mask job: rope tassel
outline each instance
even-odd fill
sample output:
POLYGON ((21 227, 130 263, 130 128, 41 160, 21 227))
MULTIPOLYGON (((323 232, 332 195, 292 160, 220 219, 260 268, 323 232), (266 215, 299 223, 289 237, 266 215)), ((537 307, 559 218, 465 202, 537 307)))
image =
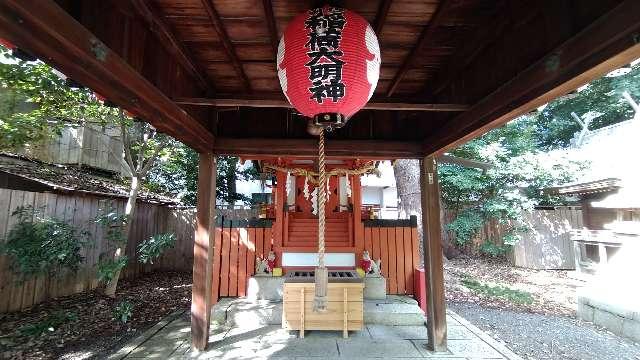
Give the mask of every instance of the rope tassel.
POLYGON ((318 165, 319 169, 318 200, 318 266, 315 270, 315 294, 313 308, 314 312, 325 312, 327 308, 328 269, 325 266, 324 258, 325 254, 325 209, 326 193, 324 190, 326 186, 324 143, 324 129, 321 129, 319 135, 319 158, 318 165))

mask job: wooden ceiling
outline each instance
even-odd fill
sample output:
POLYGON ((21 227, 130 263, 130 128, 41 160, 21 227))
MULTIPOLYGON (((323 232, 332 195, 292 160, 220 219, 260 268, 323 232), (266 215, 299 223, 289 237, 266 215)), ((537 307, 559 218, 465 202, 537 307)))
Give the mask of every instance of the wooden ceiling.
MULTIPOLYGON (((418 157, 446 149, 501 124, 640 55, 640 2, 630 0, 346 0, 328 2, 353 10, 369 20, 379 37, 382 61, 380 80, 369 106, 354 116, 344 128, 328 135, 335 156, 418 157)), ((221 153, 285 155, 315 151, 314 138, 306 133, 306 121, 288 106, 281 95, 274 59, 281 34, 293 17, 325 2, 288 0, 108 0, 97 2, 70 0, 27 2, 16 0, 0 1, 0 35, 46 60, 70 76, 97 91, 198 150, 221 153)))

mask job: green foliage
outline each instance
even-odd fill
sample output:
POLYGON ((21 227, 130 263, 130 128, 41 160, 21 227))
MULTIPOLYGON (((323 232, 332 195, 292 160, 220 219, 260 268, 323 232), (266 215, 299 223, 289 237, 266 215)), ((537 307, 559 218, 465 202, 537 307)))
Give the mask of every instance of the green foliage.
MULTIPOLYGON (((145 186, 149 189, 156 191, 166 191, 177 195, 185 205, 196 205, 198 166, 198 154, 192 149, 178 142, 174 142, 170 146, 176 155, 170 157, 162 158, 158 166, 149 173, 148 180, 145 186)), ((218 156, 217 161, 216 198, 218 202, 229 204, 241 201, 249 204, 250 198, 236 192, 235 184, 237 180, 246 180, 255 179, 259 176, 252 166, 242 168, 239 163, 239 158, 227 156, 218 156)))
MULTIPOLYGON (((537 149, 535 127, 535 122, 529 117, 525 116, 515 120, 500 128, 491 131, 479 138, 475 139, 452 151, 452 155, 484 162, 491 167, 487 170, 468 168, 453 164, 441 164, 438 169, 440 178, 443 205, 457 216, 445 227, 454 234, 457 245, 463 245, 471 241, 486 222, 494 221, 501 225, 504 231, 503 239, 494 239, 499 243, 514 245, 528 228, 523 225, 522 213, 531 210, 538 205, 553 205, 562 203, 562 199, 548 195, 541 190, 547 187, 572 181, 577 178, 584 165, 571 160, 560 152, 543 152, 537 149)), ((500 252, 485 246, 497 256, 500 252)))
POLYGON ((176 241, 176 236, 172 233, 166 233, 164 234, 158 234, 151 237, 145 240, 139 244, 138 249, 139 261, 144 264, 148 263, 153 264, 153 259, 158 257, 166 250, 173 247, 176 241))
POLYGON ((472 209, 465 209, 455 219, 446 226, 447 230, 453 231, 456 235, 455 241, 459 245, 463 245, 470 241, 475 237, 479 230, 483 227, 485 220, 481 213, 472 209))
POLYGON ((480 294, 491 297, 502 298, 518 304, 532 304, 534 300, 531 294, 528 292, 510 288, 502 285, 497 285, 493 286, 488 284, 482 283, 477 280, 470 277, 464 277, 461 281, 464 286, 480 294))
POLYGON ((127 240, 124 233, 124 229, 127 223, 127 216, 123 214, 118 214, 117 210, 113 208, 107 210, 101 209, 100 212, 102 213, 95 218, 95 222, 103 228, 104 232, 104 236, 107 241, 113 244, 126 244, 127 240))
POLYGON ((113 315, 114 319, 119 321, 125 325, 133 315, 133 308, 134 308, 133 304, 125 300, 117 304, 113 311, 113 315))
POLYGON ((481 253, 493 257, 498 257, 503 256, 510 250, 511 246, 509 245, 497 245, 490 241, 487 241, 481 244, 479 249, 481 253))
POLYGON ((41 275, 54 275, 65 269, 73 271, 77 271, 83 259, 80 253, 83 244, 87 243, 88 232, 79 231, 71 225, 55 218, 44 217, 38 209, 28 206, 16 209, 12 214, 17 220, 16 224, 12 227, 7 236, 5 244, 0 248, 0 252, 9 256, 13 264, 13 268, 24 278, 41 275))
POLYGON ((128 256, 120 256, 116 259, 109 259, 101 261, 99 263, 97 266, 97 279, 101 282, 107 284, 113 280, 117 274, 119 274, 120 270, 126 266, 128 261, 128 256))
POLYGON ((635 100, 640 99, 640 63, 636 63, 627 74, 613 77, 603 77, 593 81, 575 94, 557 99, 550 103, 541 111, 535 115, 535 127, 541 148, 567 147, 575 133, 581 129, 580 125, 572 119, 571 115, 573 111, 583 119, 592 119, 588 129, 593 130, 632 118, 634 113, 630 104, 623 99, 622 94, 626 90, 635 100))
POLYGON ((38 337, 47 332, 53 332, 64 324, 70 322, 77 321, 78 318, 76 313, 71 311, 58 311, 54 313, 49 315, 43 320, 37 323, 33 324, 28 324, 23 326, 19 328, 19 332, 23 335, 33 337, 38 337))
POLYGON ((48 65, 39 61, 33 62, 26 62, 13 57, 7 49, 0 45, 0 56, 12 60, 12 62, 0 62, 0 149, 9 150, 21 147, 26 143, 34 143, 59 134, 63 127, 72 124, 79 124, 89 121, 104 124, 116 115, 115 110, 102 105, 89 89, 73 89, 67 86, 64 79, 48 65))

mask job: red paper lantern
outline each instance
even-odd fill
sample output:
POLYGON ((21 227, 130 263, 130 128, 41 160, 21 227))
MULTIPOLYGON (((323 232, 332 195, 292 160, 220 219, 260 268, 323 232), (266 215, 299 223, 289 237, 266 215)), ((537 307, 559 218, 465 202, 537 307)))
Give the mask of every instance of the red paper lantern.
POLYGON ((338 127, 364 106, 374 92, 379 76, 379 70, 381 61, 378 41, 374 31, 365 19, 351 11, 340 8, 326 6, 311 10, 294 18, 285 31, 278 47, 277 66, 278 74, 283 92, 292 106, 305 116, 315 118, 316 122, 332 118, 338 120, 338 127))

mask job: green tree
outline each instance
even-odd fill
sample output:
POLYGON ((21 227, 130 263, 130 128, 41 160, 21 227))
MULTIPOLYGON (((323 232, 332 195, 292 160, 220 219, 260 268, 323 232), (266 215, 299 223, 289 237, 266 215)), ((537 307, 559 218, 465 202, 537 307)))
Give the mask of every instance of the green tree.
MULTIPOLYGON (((159 157, 171 158, 171 149, 166 145, 171 141, 169 137, 158 132, 148 123, 136 121, 124 115, 123 110, 104 106, 88 88, 70 88, 63 77, 48 65, 39 61, 33 62, 25 62, 12 57, 5 48, 0 47, 0 56, 11 61, 0 62, 0 85, 4 94, 0 101, 0 149, 15 149, 29 143, 35 143, 60 134, 61 130, 67 126, 79 126, 90 123, 98 123, 104 126, 112 126, 120 128, 124 146, 124 154, 113 154, 120 158, 131 182, 122 226, 124 238, 128 240, 131 228, 130 223, 135 214, 138 194, 142 184, 159 157)), ((111 256, 113 263, 124 264, 126 242, 117 244, 111 256)), ((105 288, 105 294, 114 298, 121 267, 105 288)))
MULTIPOLYGON (((192 149, 174 140, 171 146, 175 152, 174 156, 162 159, 161 164, 150 172, 147 186, 152 189, 160 191, 167 191, 178 196, 185 205, 195 206, 196 202, 198 169, 198 154, 192 149)), ((258 174, 253 166, 241 168, 238 157, 226 156, 218 156, 217 161, 216 198, 219 203, 232 204, 239 200, 248 203, 250 199, 242 194, 237 193, 235 185, 237 180, 249 180, 258 178, 258 174)))
POLYGON ((502 241, 506 245, 513 245, 527 229, 521 220, 523 211, 531 211, 535 205, 552 205, 560 203, 561 199, 550 196, 541 190, 547 187, 574 180, 581 170, 582 165, 566 157, 562 151, 543 152, 537 148, 536 138, 535 119, 528 116, 524 116, 467 143, 452 151, 452 155, 484 162, 490 165, 488 170, 463 167, 459 165, 444 163, 439 166, 439 171, 443 206, 455 213, 455 219, 445 227, 454 233, 457 245, 463 245, 473 239, 488 220, 495 220, 506 228, 502 241))
POLYGON ((590 119, 589 129, 593 130, 629 119, 635 114, 631 105, 623 97, 623 92, 628 92, 633 99, 640 99, 640 62, 615 71, 609 75, 595 80, 579 90, 551 102, 543 109, 535 114, 534 118, 539 147, 548 149, 568 146, 572 137, 582 128, 573 118, 571 114, 575 113, 582 119, 590 119))

